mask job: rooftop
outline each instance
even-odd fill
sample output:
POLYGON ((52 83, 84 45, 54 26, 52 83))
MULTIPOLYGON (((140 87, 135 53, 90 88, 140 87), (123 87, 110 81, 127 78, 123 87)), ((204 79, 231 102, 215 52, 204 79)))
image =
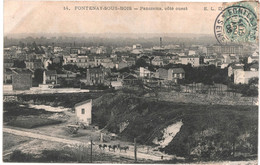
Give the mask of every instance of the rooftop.
POLYGON ((56 75, 57 74, 56 70, 48 70, 44 72, 46 73, 44 74, 49 75, 56 75))
POLYGON ((74 105, 76 106, 73 107, 76 107, 89 103, 93 104, 92 103, 92 99, 87 100, 82 102, 80 102, 74 105))

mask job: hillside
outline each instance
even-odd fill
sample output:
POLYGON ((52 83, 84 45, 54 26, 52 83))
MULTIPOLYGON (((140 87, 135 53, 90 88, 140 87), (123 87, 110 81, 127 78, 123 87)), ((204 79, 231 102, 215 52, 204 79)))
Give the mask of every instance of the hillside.
POLYGON ((156 145, 152 142, 165 140, 163 130, 169 126, 182 121, 180 129, 168 145, 158 148, 167 153, 188 158, 194 158, 202 160, 217 160, 245 158, 251 157, 257 154, 257 137, 258 115, 257 106, 251 106, 211 105, 205 105, 189 103, 171 102, 152 100, 147 99, 131 94, 119 92, 105 94, 93 101, 93 119, 95 124, 110 131, 118 134, 123 139, 131 141, 136 137, 139 144, 156 145))

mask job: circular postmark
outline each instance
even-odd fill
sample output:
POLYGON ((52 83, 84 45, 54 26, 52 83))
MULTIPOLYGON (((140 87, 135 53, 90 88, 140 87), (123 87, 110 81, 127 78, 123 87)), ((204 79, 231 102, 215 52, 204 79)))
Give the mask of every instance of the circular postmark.
POLYGON ((232 6, 225 8, 217 17, 214 26, 214 31, 216 39, 217 39, 220 44, 225 43, 231 43, 250 42, 254 42, 256 41, 257 33, 257 17, 255 13, 251 10, 245 7, 241 6, 232 6))

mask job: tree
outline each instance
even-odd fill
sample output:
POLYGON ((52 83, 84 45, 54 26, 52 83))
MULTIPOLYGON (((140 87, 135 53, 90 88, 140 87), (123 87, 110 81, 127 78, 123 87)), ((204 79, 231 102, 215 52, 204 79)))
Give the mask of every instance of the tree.
POLYGON ((34 79, 37 84, 39 84, 43 82, 43 69, 36 69, 34 73, 34 79))
POLYGON ((141 67, 148 67, 149 66, 143 58, 139 58, 136 62, 135 66, 138 68, 141 67))
POLYGON ((23 61, 15 60, 14 63, 14 67, 21 68, 25 68, 26 66, 25 62, 23 61))

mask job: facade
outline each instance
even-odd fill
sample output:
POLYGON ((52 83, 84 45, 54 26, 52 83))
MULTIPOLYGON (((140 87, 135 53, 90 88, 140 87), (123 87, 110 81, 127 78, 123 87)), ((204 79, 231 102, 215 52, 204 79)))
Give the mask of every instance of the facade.
POLYGON ((40 59, 33 59, 35 60, 25 61, 26 67, 28 69, 33 69, 33 70, 42 68, 43 66, 43 64, 40 59))
POLYGON ((11 69, 7 68, 5 68, 4 71, 4 84, 11 84, 12 82, 12 75, 13 73, 11 69))
POLYGON ((156 57, 151 61, 153 65, 158 66, 163 66, 164 64, 163 59, 160 57, 156 57))
POLYGON ((249 56, 248 59, 248 63, 257 62, 255 61, 259 62, 259 56, 249 56))
POLYGON ((231 77, 234 73, 235 70, 242 70, 243 72, 244 69, 242 65, 240 64, 233 64, 229 66, 228 69, 228 77, 231 77))
POLYGON ((128 67, 128 65, 126 61, 120 61, 117 65, 116 63, 116 68, 120 70, 121 69, 128 67))
POLYGON ((259 76, 259 72, 257 71, 247 71, 239 70, 235 70, 234 73, 234 83, 237 84, 248 84, 249 80, 253 78, 255 78, 259 76))
POLYGON ((155 77, 160 79, 167 80, 168 80, 168 70, 161 68, 160 68, 156 71, 155 76, 155 77))
POLYGON ((137 85, 139 81, 138 78, 130 74, 123 77, 123 84, 124 86, 137 85))
POLYGON ((198 56, 184 56, 180 57, 181 64, 188 65, 186 64, 190 64, 194 67, 197 67, 201 64, 199 62, 200 60, 198 56))
POLYGON ((185 79, 185 72, 183 68, 171 68, 173 69, 169 69, 168 72, 168 80, 170 80, 174 82, 175 83, 179 83, 177 82, 181 79, 185 79))
POLYGON ((79 67, 84 68, 86 68, 90 66, 89 59, 87 56, 78 56, 76 61, 76 65, 79 67))
POLYGON ((57 73, 55 70, 46 70, 48 71, 44 71, 43 74, 43 84, 54 84, 52 85, 57 84, 57 76, 58 78, 57 73))
POLYGON ((211 45, 213 46, 208 46, 207 49, 207 56, 215 54, 238 54, 236 55, 241 56, 243 51, 243 46, 241 45, 211 45))
POLYGON ((104 82, 105 72, 103 68, 88 68, 86 74, 86 78, 88 86, 89 85, 94 85, 103 84, 104 82))
POLYGON ((224 54, 222 55, 223 57, 223 63, 228 63, 226 64, 237 62, 239 62, 239 57, 233 54, 224 54))
POLYGON ((79 123, 81 123, 88 126, 89 125, 92 123, 92 100, 90 100, 92 99, 88 100, 75 104, 74 109, 75 107, 76 121, 79 123))
POLYGON ((13 90, 30 90, 30 89, 32 86, 32 72, 27 69, 21 70, 20 70, 16 69, 18 70, 13 70, 12 78, 12 82, 13 90))
POLYGON ((13 67, 14 63, 15 62, 11 59, 4 59, 4 68, 9 68, 13 67))
POLYGON ((149 68, 140 67, 139 70, 139 76, 142 78, 150 78, 152 74, 153 73, 149 70, 147 69, 149 68))

